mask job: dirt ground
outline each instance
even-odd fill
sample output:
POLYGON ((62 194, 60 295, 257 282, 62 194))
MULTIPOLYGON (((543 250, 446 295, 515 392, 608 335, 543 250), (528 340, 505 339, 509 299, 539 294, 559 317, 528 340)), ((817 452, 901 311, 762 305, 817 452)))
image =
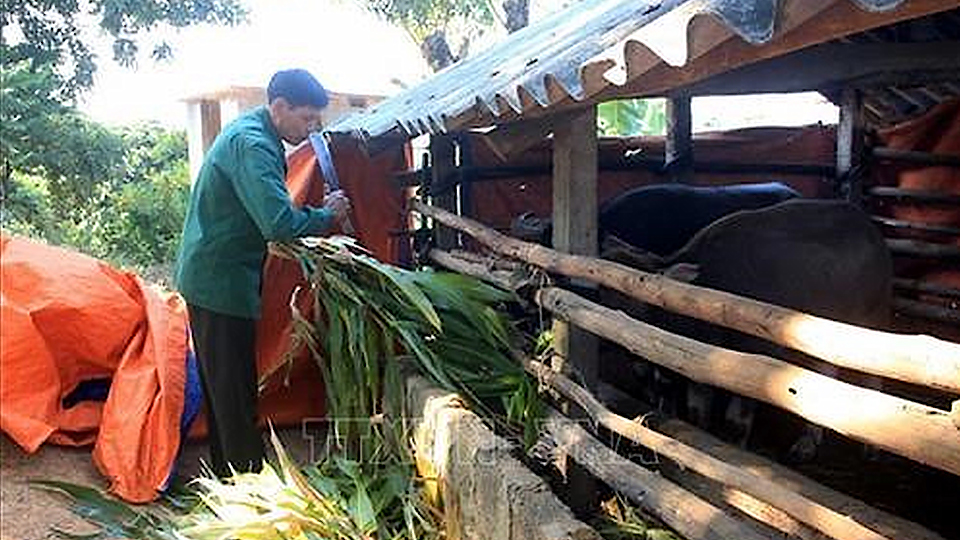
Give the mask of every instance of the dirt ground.
MULTIPOLYGON (((95 468, 91 455, 91 448, 70 448, 45 445, 35 454, 29 455, 24 452, 4 433, 0 442, 0 540, 45 540, 49 538, 51 525, 75 533, 91 533, 97 529, 70 512, 63 499, 53 494, 30 487, 26 482, 31 479, 54 479, 106 489, 106 481, 95 468)), ((303 463, 311 459, 311 441, 303 436, 300 428, 285 428, 278 433, 285 447, 298 462, 303 463)), ((180 476, 192 477, 200 471, 200 458, 207 459, 207 451, 205 442, 189 441, 185 447, 180 463, 180 476)))

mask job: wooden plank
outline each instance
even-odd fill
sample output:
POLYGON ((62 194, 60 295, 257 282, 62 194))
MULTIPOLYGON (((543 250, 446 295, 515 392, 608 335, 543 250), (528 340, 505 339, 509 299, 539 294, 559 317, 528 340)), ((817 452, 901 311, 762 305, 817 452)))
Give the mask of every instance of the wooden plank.
POLYGON ((542 246, 520 241, 492 230, 474 221, 463 219, 418 201, 411 201, 412 209, 463 231, 494 251, 541 267, 551 272, 571 277, 590 280, 652 305, 734 329, 798 350, 838 366, 929 387, 960 395, 960 345, 928 336, 888 333, 830 320, 723 292, 674 281, 663 276, 646 273, 614 262, 563 254, 542 246))
POLYGON ((841 197, 855 205, 862 206, 862 174, 859 168, 862 158, 864 138, 864 129, 862 109, 862 96, 860 91, 854 88, 846 87, 842 91, 839 123, 837 129, 836 165, 837 191, 841 197))
MULTIPOLYGON (((433 135, 430 139, 431 173, 431 191, 443 193, 433 197, 433 202, 437 206, 455 214, 459 214, 456 188, 450 189, 445 181, 450 173, 456 171, 456 149, 454 139, 447 135, 433 135)), ((438 247, 442 249, 451 249, 459 246, 457 230, 441 225, 436 225, 436 239, 438 247)))
POLYGON ((691 97, 687 94, 677 94, 669 98, 666 105, 667 131, 665 142, 665 149, 664 164, 674 182, 689 184, 693 182, 693 159, 691 97))
POLYGON ((559 451, 568 454, 590 472, 635 504, 661 520, 686 538, 693 540, 727 540, 731 539, 760 540, 766 537, 744 523, 736 520, 705 501, 648 470, 620 456, 599 442, 579 425, 555 412, 546 417, 545 428, 557 444, 559 451))
POLYGON ((947 412, 872 390, 848 384, 768 356, 744 353, 701 343, 689 338, 673 334, 631 318, 621 312, 604 307, 557 288, 539 290, 535 299, 539 305, 554 314, 602 337, 618 343, 637 355, 681 374, 697 382, 719 387, 762 401, 791 412, 818 425, 827 427, 851 438, 960 476, 960 432, 953 425, 947 412))
POLYGON ((567 378, 554 372, 539 362, 526 361, 525 368, 546 384, 557 390, 565 397, 574 401, 587 412, 594 421, 615 433, 624 437, 706 477, 755 497, 757 501, 782 510, 792 518, 835 539, 879 540, 888 538, 861 524, 850 516, 836 511, 766 479, 749 473, 690 446, 659 433, 637 422, 615 414, 602 405, 593 395, 567 378))
MULTIPOLYGON (((553 246, 560 251, 578 255, 597 256, 597 148, 596 107, 589 107, 576 115, 565 117, 554 126, 553 155, 553 246)), ((574 367, 589 387, 594 387, 598 378, 597 350, 598 342, 594 336, 560 322, 554 325, 555 344, 561 363, 566 359, 577 359, 575 366, 563 366, 562 371, 574 367)))

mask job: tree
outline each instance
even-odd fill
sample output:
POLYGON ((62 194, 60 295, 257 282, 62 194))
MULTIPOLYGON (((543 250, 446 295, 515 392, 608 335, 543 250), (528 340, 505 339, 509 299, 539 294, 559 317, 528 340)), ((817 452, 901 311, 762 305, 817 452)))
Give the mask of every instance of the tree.
MULTIPOLYGON (((3 8, 0 14, 0 48, 3 70, 28 60, 31 69, 38 70, 51 66, 55 69, 65 67, 64 74, 53 72, 59 83, 56 98, 64 103, 75 97, 76 93, 91 88, 97 60, 80 28, 91 18, 98 27, 112 38, 114 60, 124 65, 133 65, 136 61, 140 48, 135 38, 137 34, 164 25, 183 27, 200 23, 235 24, 245 19, 246 13, 238 0, 143 0, 139 1, 119 0, 3 0, 3 8)), ((152 56, 159 59, 169 56, 173 50, 167 42, 160 42, 153 45, 152 56)))
POLYGON ((47 187, 56 206, 68 209, 77 207, 92 197, 98 184, 123 172, 123 146, 121 138, 104 127, 87 119, 73 108, 60 102, 56 97, 60 82, 50 64, 33 69, 26 60, 4 67, 0 103, 0 159, 3 163, 2 180, 4 202, 9 189, 12 173, 40 176, 47 180, 47 187))
MULTIPOLYGON (((485 32, 494 28, 496 22, 506 28, 506 22, 490 0, 362 0, 363 5, 370 11, 405 30, 414 42, 418 44, 424 57, 434 71, 438 71, 467 55, 471 42, 485 32), (455 56, 449 43, 452 38, 459 43, 458 52, 455 56)), ((516 13, 520 7, 526 13, 528 9, 527 0, 506 0, 515 4, 511 9, 516 13)), ((527 15, 514 14, 510 19, 513 23, 526 25, 527 15)))

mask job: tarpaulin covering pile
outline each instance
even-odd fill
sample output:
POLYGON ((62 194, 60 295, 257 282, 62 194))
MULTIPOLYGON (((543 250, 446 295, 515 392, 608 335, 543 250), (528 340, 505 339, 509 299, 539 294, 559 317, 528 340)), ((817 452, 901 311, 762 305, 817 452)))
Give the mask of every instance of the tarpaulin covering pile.
MULTIPOLYGON (((190 390, 197 387, 184 302, 178 295, 146 285, 140 278, 79 253, 4 234, 0 251, 2 320, 0 373, 0 428, 26 452, 33 453, 45 442, 75 446, 93 445, 93 461, 109 482, 111 491, 129 502, 152 501, 169 481, 194 406, 201 400, 190 390), (89 383, 102 381, 108 390, 105 400, 87 399, 77 395, 97 386, 89 383)), ((317 367, 304 353, 286 365, 290 340, 290 296, 302 280, 296 262, 269 259, 264 269, 263 314, 258 329, 258 370, 265 383, 261 398, 260 417, 281 425, 323 415, 324 396, 317 367)), ((356 146, 342 143, 332 149, 342 185, 354 202, 353 220, 360 241, 384 261, 396 261, 401 253, 392 231, 403 227, 401 194, 388 179, 392 172, 405 167, 408 160, 403 147, 369 158, 356 146)), ((290 155, 288 186, 295 203, 321 204, 324 188, 312 151, 307 144, 290 155)), ((203 422, 197 422, 191 433, 203 434, 203 422)))

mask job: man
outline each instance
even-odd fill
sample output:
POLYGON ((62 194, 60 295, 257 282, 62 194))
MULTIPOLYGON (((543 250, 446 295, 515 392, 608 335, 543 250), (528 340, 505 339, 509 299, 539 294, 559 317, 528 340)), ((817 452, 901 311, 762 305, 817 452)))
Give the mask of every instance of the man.
POLYGON ((238 472, 259 471, 265 454, 257 424, 257 378, 255 358, 255 321, 260 315, 261 273, 268 241, 285 241, 326 232, 346 218, 350 203, 340 190, 326 195, 323 208, 294 208, 284 183, 286 168, 283 141, 299 145, 320 122, 321 110, 329 103, 326 91, 310 73, 300 69, 280 71, 273 76, 267 89, 268 105, 254 109, 235 120, 217 137, 205 158, 192 191, 181 243, 175 284, 187 302, 194 345, 199 362, 208 415, 210 451, 213 470, 219 477, 230 475, 231 467, 238 472))

